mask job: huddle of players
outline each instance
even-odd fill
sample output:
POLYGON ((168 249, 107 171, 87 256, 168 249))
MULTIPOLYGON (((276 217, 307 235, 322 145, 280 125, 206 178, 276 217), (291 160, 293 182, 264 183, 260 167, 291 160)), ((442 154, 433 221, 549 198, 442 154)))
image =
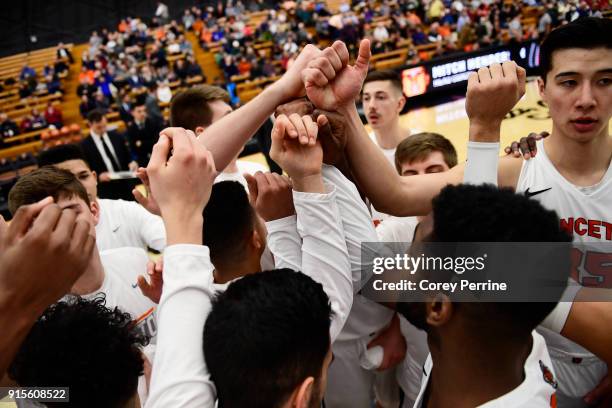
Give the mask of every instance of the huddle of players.
MULTIPOLYGON (((395 313, 360 296, 361 243, 398 237, 443 242, 562 242, 571 240, 558 218, 599 220, 599 241, 608 241, 612 198, 612 143, 607 129, 612 112, 612 28, 609 20, 585 18, 554 31, 542 45, 540 91, 551 112, 554 130, 546 142, 537 141, 538 156, 526 162, 510 157, 498 160, 500 123, 524 92, 524 71, 510 62, 481 69, 469 78, 466 108, 471 125, 467 165, 457 165, 446 139, 432 134, 413 135, 397 146, 397 173, 381 150, 364 129, 354 104, 367 73, 370 45, 364 40, 354 65, 348 65, 348 49, 340 41, 322 51, 308 45, 285 75, 248 105, 217 119, 185 131, 177 121, 162 133, 142 176, 151 194, 140 203, 161 216, 165 232, 164 264, 149 265, 144 248, 115 248, 98 253, 93 243, 100 221, 107 218, 103 234, 122 234, 133 221, 118 221, 98 203, 94 188, 86 188, 87 166, 74 152, 21 179, 9 196, 13 222, 0 224, 0 322, 8 331, 1 341, 0 370, 22 386, 71 386, 71 406, 156 406, 223 407, 318 407, 325 396, 326 406, 369 406, 373 388, 379 401, 397 401, 387 386, 395 377, 405 393, 404 403, 420 407, 581 406, 584 396, 608 375, 606 363, 612 361, 609 305, 578 301, 589 289, 578 290, 574 303, 454 303, 442 293, 430 293, 425 302, 397 304, 395 313), (272 134, 271 156, 290 177, 259 173, 247 179, 249 195, 238 182, 213 183, 219 169, 226 169, 246 141, 276 108, 279 113, 272 134), (432 214, 419 220, 389 217, 376 230, 360 192, 379 210, 399 217, 432 214), (489 186, 457 185, 490 181, 519 191, 552 189, 533 198, 489 186), (366 367, 372 349, 379 344, 383 350, 382 362, 366 367), (293 101, 305 91, 310 102, 293 101)), ((373 92, 370 97, 401 107, 401 94, 391 86, 388 91, 373 92)), ((582 235, 577 229, 573 236, 578 243, 597 238, 594 230, 582 235)), ((610 402, 604 379, 601 404, 610 402)), ((385 115, 373 106, 375 123, 385 115)), ((147 232, 132 230, 133 237, 147 232)))

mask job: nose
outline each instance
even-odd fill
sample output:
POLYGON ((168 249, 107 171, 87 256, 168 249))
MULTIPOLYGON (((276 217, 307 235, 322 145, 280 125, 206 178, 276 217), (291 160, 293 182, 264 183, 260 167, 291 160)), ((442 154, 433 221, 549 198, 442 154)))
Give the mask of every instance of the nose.
POLYGON ((582 111, 586 111, 591 109, 595 107, 597 102, 594 94, 592 84, 588 81, 584 81, 581 87, 579 93, 580 91, 579 97, 576 103, 576 107, 582 111))

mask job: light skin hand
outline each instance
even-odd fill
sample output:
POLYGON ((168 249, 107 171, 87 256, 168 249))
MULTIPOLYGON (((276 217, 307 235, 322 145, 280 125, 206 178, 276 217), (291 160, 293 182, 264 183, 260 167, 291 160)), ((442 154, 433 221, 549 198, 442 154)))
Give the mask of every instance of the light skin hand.
POLYGON ((272 133, 272 145, 270 151, 270 155, 288 174, 292 180, 294 189, 300 191, 317 192, 321 193, 325 192, 321 172, 323 152, 320 144, 317 140, 318 126, 308 115, 300 118, 297 114, 290 117, 280 115, 276 121, 272 133), (308 145, 302 145, 297 139, 300 131, 304 132, 304 136, 308 141, 308 145))
POLYGON ((138 276, 137 282, 142 294, 158 305, 162 294, 163 284, 163 259, 160 257, 156 262, 149 261, 147 265, 147 271, 148 281, 145 276, 141 275, 138 276))
POLYGON ((406 354, 407 346, 405 339, 400 330, 399 317, 395 313, 389 325, 389 326, 379 333, 378 336, 368 343, 367 349, 377 346, 382 346, 384 351, 383 360, 380 366, 377 370, 382 371, 395 366, 404 360, 406 354))
POLYGON ((188 244, 201 244, 203 223, 202 212, 210 197, 213 182, 217 174, 212 155, 202 144, 198 142, 193 132, 180 128, 168 128, 161 132, 159 140, 154 147, 147 171, 149 177, 151 189, 158 203, 166 229, 168 245, 183 243, 188 244), (172 149, 172 156, 168 158, 172 149))
POLYGON ((0 216, 0 325, 4 331, 0 339, 0 377, 4 374, 23 339, 32 325, 48 306, 66 294, 84 271, 91 258, 95 245, 95 238, 89 234, 91 226, 87 221, 77 219, 76 213, 70 209, 62 210, 50 196, 37 203, 20 207, 9 225, 0 216), (49 270, 49 265, 54 265, 52 274, 49 270))
POLYGON ((348 65, 349 59, 349 53, 344 42, 336 41, 332 46, 325 49, 319 57, 312 60, 302 74, 307 96, 317 108, 330 111, 338 110, 341 106, 354 103, 361 91, 363 82, 367 74, 369 61, 371 56, 370 43, 367 39, 361 41, 358 56, 354 66, 348 65))
POLYGON ((526 71, 512 61, 507 61, 502 64, 495 63, 488 67, 481 68, 476 72, 472 72, 468 78, 468 87, 466 97, 466 112, 470 121, 470 140, 481 142, 499 142, 501 123, 505 116, 516 104, 525 93, 526 81, 526 71))
POLYGON ((159 206, 156 201, 151 191, 149 179, 145 168, 140 167, 137 171, 136 174, 143 184, 147 193, 145 197, 139 190, 135 189, 132 190, 132 193, 136 201, 151 213, 155 215, 161 216, 161 212, 159 206))

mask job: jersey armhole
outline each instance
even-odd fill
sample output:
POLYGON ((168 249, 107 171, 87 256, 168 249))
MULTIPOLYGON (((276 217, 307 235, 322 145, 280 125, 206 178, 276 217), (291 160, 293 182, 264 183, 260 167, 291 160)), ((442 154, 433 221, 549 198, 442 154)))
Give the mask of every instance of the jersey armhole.
POLYGON ((523 167, 524 162, 525 162, 523 158, 516 158, 512 156, 503 156, 505 157, 500 157, 498 165, 498 187, 509 187, 516 190, 519 183, 519 181, 523 167))

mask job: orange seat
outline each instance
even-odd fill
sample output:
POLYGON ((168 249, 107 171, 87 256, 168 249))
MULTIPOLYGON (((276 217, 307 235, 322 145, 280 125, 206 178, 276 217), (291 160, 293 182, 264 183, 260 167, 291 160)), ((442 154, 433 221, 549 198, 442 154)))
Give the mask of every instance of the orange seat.
POLYGON ((81 128, 77 123, 73 123, 75 124, 71 124, 70 127, 71 132, 75 134, 80 132, 81 128))
POLYGON ((60 129, 60 133, 62 137, 69 135, 71 131, 69 127, 68 126, 64 126, 60 129))
POLYGON ((50 132, 48 130, 44 130, 41 134, 41 140, 46 140, 50 138, 50 132))
POLYGON ((50 138, 56 138, 60 136, 60 132, 56 129, 52 129, 50 132, 50 138))

